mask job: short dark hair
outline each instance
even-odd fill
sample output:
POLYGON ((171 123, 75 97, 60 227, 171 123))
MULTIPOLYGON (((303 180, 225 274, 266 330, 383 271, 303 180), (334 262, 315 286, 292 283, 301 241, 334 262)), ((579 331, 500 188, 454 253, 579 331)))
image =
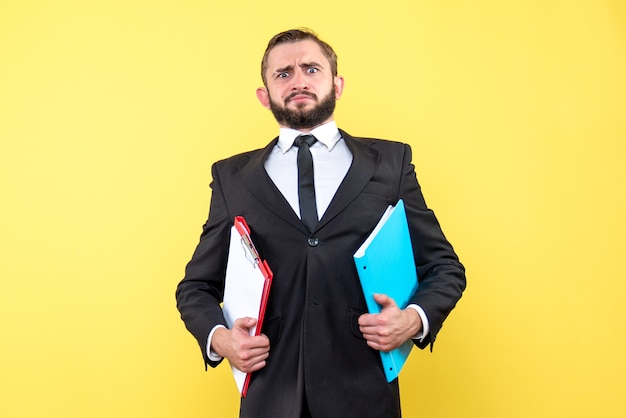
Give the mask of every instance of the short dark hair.
POLYGON ((307 28, 300 28, 298 29, 292 29, 277 34, 270 40, 263 56, 261 66, 261 74, 264 85, 267 85, 265 73, 267 69, 267 62, 268 56, 272 49, 276 46, 283 43, 296 42, 306 40, 311 40, 317 43, 320 47, 324 55, 330 63, 331 71, 333 76, 337 76, 337 55, 331 46, 319 38, 315 32, 307 28))

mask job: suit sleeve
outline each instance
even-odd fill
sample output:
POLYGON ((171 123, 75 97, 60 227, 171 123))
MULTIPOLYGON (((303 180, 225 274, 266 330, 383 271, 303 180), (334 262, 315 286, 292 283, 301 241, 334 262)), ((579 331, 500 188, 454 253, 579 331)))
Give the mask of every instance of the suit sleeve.
POLYGON ((203 227, 199 242, 190 261, 186 266, 184 278, 179 284, 176 290, 177 307, 188 331, 197 339, 206 364, 215 367, 219 362, 211 361, 206 351, 206 344, 209 333, 215 326, 226 324, 220 305, 223 298, 224 281, 230 236, 230 228, 232 223, 228 215, 221 187, 218 167, 215 163, 212 168, 212 191, 209 215, 207 221, 203 227))
POLYGON ((446 318, 459 300, 466 285, 465 269, 459 260, 452 246, 446 238, 433 211, 428 208, 420 188, 412 162, 412 152, 410 146, 405 144, 404 149, 402 178, 400 182, 399 197, 404 200, 416 264, 419 284, 418 289, 410 302, 419 305, 427 315, 430 327, 429 335, 421 342, 415 341, 420 348, 424 348, 430 344, 431 350, 437 334, 446 318))

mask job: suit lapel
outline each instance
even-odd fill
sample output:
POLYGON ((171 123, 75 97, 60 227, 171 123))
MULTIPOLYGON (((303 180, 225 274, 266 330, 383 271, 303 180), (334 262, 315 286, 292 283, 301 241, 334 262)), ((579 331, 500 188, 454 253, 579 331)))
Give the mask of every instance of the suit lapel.
POLYGON ((267 173, 264 166, 266 160, 273 149, 277 142, 278 138, 275 138, 263 149, 258 152, 254 152, 249 155, 249 159, 240 165, 238 169, 244 184, 250 193, 263 205, 285 221, 306 232, 306 228, 302 223, 282 194, 275 185, 267 173))
POLYGON ((340 129, 341 134, 345 141, 353 156, 353 160, 351 166, 331 202, 329 206, 316 228, 320 228, 328 223, 348 206, 359 194, 367 184, 373 175, 379 163, 379 153, 370 146, 371 142, 369 143, 356 139, 340 129))

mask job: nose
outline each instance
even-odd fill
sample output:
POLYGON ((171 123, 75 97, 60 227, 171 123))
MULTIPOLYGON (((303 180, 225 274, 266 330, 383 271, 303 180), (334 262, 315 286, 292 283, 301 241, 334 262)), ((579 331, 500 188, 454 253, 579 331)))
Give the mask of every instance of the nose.
POLYGON ((292 90, 304 90, 308 89, 308 84, 304 73, 305 72, 300 69, 299 69, 294 72, 292 90))

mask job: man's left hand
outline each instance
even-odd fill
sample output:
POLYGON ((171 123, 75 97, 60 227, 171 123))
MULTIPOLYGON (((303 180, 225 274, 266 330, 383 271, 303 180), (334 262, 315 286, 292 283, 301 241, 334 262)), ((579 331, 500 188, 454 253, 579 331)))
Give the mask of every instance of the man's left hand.
POLYGON ((380 294, 375 294, 374 299, 382 308, 380 314, 364 314, 360 316, 358 322, 360 329, 368 344, 371 348, 382 351, 390 351, 402 345, 404 342, 418 334, 422 327, 422 322, 419 315, 415 309, 410 308, 402 310, 397 306, 394 300, 386 295, 380 294))

